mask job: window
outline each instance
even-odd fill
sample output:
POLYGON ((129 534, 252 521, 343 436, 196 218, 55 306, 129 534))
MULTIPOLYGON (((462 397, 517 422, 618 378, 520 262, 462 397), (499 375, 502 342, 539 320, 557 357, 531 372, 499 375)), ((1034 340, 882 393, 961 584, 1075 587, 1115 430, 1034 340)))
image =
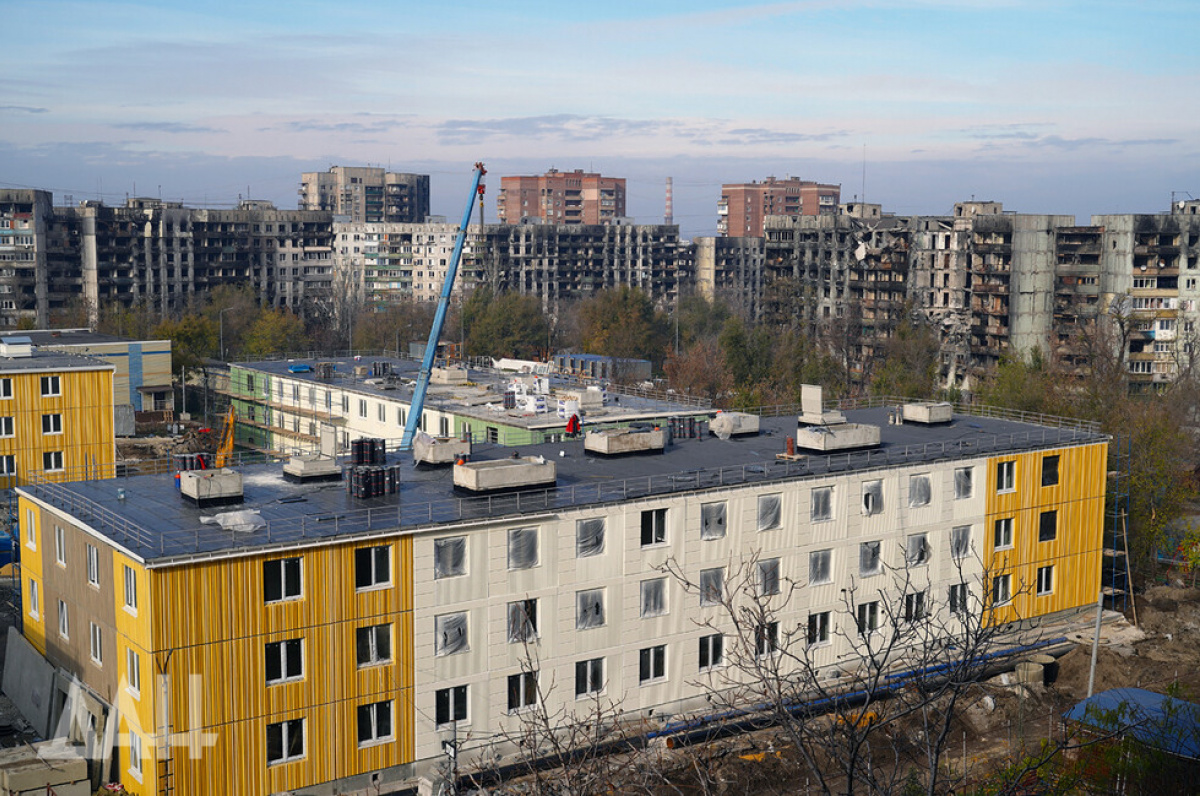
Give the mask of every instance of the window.
POLYGON ((1037 595, 1042 596, 1051 594, 1053 591, 1053 580, 1054 568, 1052 564, 1047 566, 1039 567, 1037 571, 1037 595))
POLYGON ((391 739, 393 734, 393 703, 389 700, 357 706, 357 726, 358 742, 360 746, 391 739))
POLYGON ((62 471, 64 468, 63 451, 47 451, 43 453, 43 470, 48 472, 55 471, 62 471))
POLYGON ((1013 518, 996 519, 994 526, 994 546, 996 550, 1005 549, 1013 548, 1013 518))
POLYGON ((356 651, 357 665, 360 667, 385 663, 391 661, 391 642, 392 636, 390 624, 380 624, 356 628, 356 651))
POLYGON ((667 613, 666 600, 666 578, 657 578, 641 581, 640 588, 640 617, 644 618, 660 616, 667 613))
POLYGON ((576 628, 581 630, 599 627, 605 625, 604 600, 604 591, 603 588, 577 591, 577 615, 576 628))
POLYGON ((1006 574, 993 577, 993 586, 992 591, 993 603, 997 606, 1006 604, 1011 601, 1011 575, 1006 574))
POLYGON ((877 541, 866 542, 860 543, 860 576, 868 576, 878 574, 882 569, 880 552, 881 548, 881 542, 877 541))
POLYGON ((435 655, 444 656, 469 651, 467 616, 465 611, 435 616, 435 655))
POLYGON ((364 399, 359 399, 358 404, 358 413, 360 418, 366 418, 368 414, 367 407, 367 401, 364 399))
POLYGON ((437 579, 462 575, 466 574, 465 559, 466 536, 434 540, 434 578, 437 579))
POLYGON ((36 551, 37 547, 37 533, 36 514, 34 509, 27 509, 26 520, 26 546, 36 551))
POLYGON ((4 455, 0 457, 0 476, 17 476, 17 471, 15 457, 14 455, 4 455))
POLYGON ((87 574, 87 580, 90 585, 99 587, 99 573, 98 550, 95 546, 88 544, 86 548, 87 574))
POLYGON ((364 589, 390 585, 390 550, 388 546, 375 546, 355 549, 355 581, 356 589, 364 589))
POLYGON ((42 434, 62 434, 62 415, 57 413, 51 414, 42 414, 42 434))
POLYGON ((970 499, 973 495, 973 467, 964 467, 962 468, 956 468, 954 472, 954 480, 955 500, 970 499))
POLYGON ((781 521, 781 497, 778 493, 768 495, 760 495, 757 500, 757 530, 761 531, 773 529, 780 527, 781 521))
POLYGON ((537 671, 529 671, 508 676, 507 689, 507 710, 512 712, 531 707, 537 703, 537 671))
POLYGON ((666 645, 658 645, 639 650, 639 684, 644 684, 655 681, 663 680, 665 676, 666 645))
POLYGON ((103 661, 102 636, 102 632, 100 627, 94 623, 89 623, 90 627, 90 654, 92 661, 101 666, 103 661))
POLYGON ((13 398, 12 380, 11 378, 0 379, 0 399, 9 399, 13 398))
POLYGON ((724 661, 723 650, 723 634, 712 634, 703 636, 699 640, 699 667, 700 671, 708 670, 723 665, 724 661))
POLYGON ((278 642, 266 643, 265 648, 265 665, 266 681, 268 685, 303 678, 303 644, 302 639, 297 638, 278 642))
POLYGON ((661 508, 641 512, 641 546, 647 546, 661 544, 666 542, 666 519, 667 509, 661 508))
POLYGON ((808 646, 811 647, 822 644, 828 643, 829 638, 830 611, 809 614, 807 624, 807 630, 806 641, 808 646))
POLYGON ((15 434, 14 418, 11 416, 6 416, 4 417, 0 417, 0 437, 13 437, 15 434))
POLYGON ((461 685, 435 691, 435 725, 440 728, 453 722, 465 722, 468 717, 468 685, 461 685))
POLYGON ((832 509, 833 486, 813 488, 811 492, 811 508, 810 519, 814 522, 831 520, 833 516, 832 509))
POLYGON ((142 738, 139 738, 136 732, 130 732, 130 772, 137 781, 142 783, 142 738))
POLYGON ((760 625, 756 629, 755 637, 756 639, 756 652, 759 657, 763 657, 775 653, 778 649, 778 621, 771 621, 760 625))
POLYGON ((273 765, 303 758, 305 753, 305 725, 304 718, 299 718, 267 725, 267 765, 273 765))
POLYGON ((58 600, 58 631, 60 636, 65 639, 69 639, 69 617, 67 604, 62 600, 58 600))
POLYGON ((378 421, 382 423, 386 422, 386 405, 380 402, 377 406, 377 417, 378 421))
POLYGON ((727 505, 725 502, 701 504, 701 540, 711 540, 724 538, 726 534, 726 519, 727 505))
POLYGON ((61 396, 61 384, 59 375, 51 375, 49 376, 40 376, 41 395, 44 397, 61 396))
POLYGON ((951 555, 954 560, 960 560, 968 556, 970 551, 971 537, 971 526, 956 526, 951 529, 951 555))
POLYGON ((532 641, 537 638, 537 624, 538 618, 536 597, 507 603, 507 638, 509 643, 519 643, 532 641))
POLYGON ((1002 493, 1015 491, 1015 461, 997 462, 996 471, 996 491, 1002 493))
POLYGON ((57 564, 65 566, 66 562, 65 530, 60 526, 55 525, 55 558, 57 564))
POLYGON ((1059 469, 1060 455, 1049 455, 1042 458, 1042 472, 1041 485, 1044 487, 1057 485, 1059 482, 1059 469))
POLYGON ((532 568, 538 564, 538 534, 537 529, 513 529, 508 531, 507 557, 509 570, 532 568))
POLYGON ((576 521, 576 551, 577 557, 588 557, 603 554, 605 545, 605 519, 601 517, 576 521))
POLYGON ((577 662, 575 666, 575 696, 580 697, 598 693, 603 689, 604 681, 604 658, 594 658, 577 662))
POLYGON ((832 569, 831 565, 832 551, 827 549, 810 553, 810 562, 809 585, 816 585, 832 582, 832 569))
POLYGON ((930 555, 930 550, 926 533, 912 534, 907 537, 906 544, 906 553, 905 558, 907 566, 915 566, 922 565, 928 562, 930 555))
POLYGON ((291 599, 296 599, 302 597, 301 558, 297 557, 282 558, 263 562, 264 588, 264 602, 271 603, 291 599))
POLYGON ((924 590, 919 592, 911 593, 905 595, 904 617, 906 622, 916 622, 926 618, 925 594, 924 590))
POLYGON ((758 590, 760 597, 780 594, 780 560, 776 558, 759 560, 757 564, 758 590))
POLYGON ((875 601, 858 604, 856 612, 857 631, 860 636, 864 636, 877 630, 879 626, 879 603, 875 601))
POLYGON ((968 585, 965 583, 953 584, 949 587, 949 610, 953 613, 966 613, 968 609, 969 599, 970 594, 968 585))
POLYGON ((723 600, 723 580, 724 572, 723 568, 712 568, 701 570, 699 584, 700 602, 701 606, 711 606, 720 605, 723 600))
POLYGON ((1039 524, 1039 542, 1055 541, 1057 533, 1057 510, 1044 511, 1040 513, 1039 524))
POLYGON ((863 500, 862 513, 867 516, 876 515, 883 511, 883 484, 882 480, 863 481, 863 500))
POLYGON ((126 610, 136 614, 137 610, 137 586, 136 575, 133 569, 128 566, 124 566, 124 607, 126 610))
POLYGON ((920 507, 928 505, 931 500, 931 491, 930 478, 928 474, 912 475, 909 480, 909 504, 910 508, 920 507))
POLYGON ((140 655, 132 649, 127 649, 126 664, 126 674, 127 690, 136 696, 140 696, 141 681, 140 678, 140 655))
POLYGON ((31 578, 29 581, 29 613, 35 620, 40 619, 40 602, 39 585, 37 581, 31 578))

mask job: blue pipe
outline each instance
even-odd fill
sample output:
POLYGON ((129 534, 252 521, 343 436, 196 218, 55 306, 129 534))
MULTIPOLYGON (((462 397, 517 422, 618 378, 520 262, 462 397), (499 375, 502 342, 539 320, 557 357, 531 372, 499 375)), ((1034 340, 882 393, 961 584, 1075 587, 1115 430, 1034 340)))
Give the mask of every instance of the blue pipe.
POLYGON ((404 451, 411 450, 413 438, 420 422, 437 346, 444 323, 474 204, 481 180, 486 171, 482 163, 476 163, 472 188, 464 213, 444 282, 413 395, 399 450, 404 451))

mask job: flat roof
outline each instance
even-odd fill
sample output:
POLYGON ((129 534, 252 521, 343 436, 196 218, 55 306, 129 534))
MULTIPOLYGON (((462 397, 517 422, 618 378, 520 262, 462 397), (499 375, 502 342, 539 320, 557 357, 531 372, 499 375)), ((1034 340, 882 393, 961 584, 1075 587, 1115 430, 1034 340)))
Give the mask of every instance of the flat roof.
POLYGON ((54 351, 42 351, 35 348, 28 357, 10 357, 0 356, 0 373, 7 373, 19 371, 50 371, 115 369, 112 364, 98 357, 54 351))
MULTIPOLYGON (((333 387, 379 399, 410 404, 420 365, 416 360, 385 357, 365 357, 360 360, 349 358, 333 358, 313 360, 282 360, 236 363, 231 366, 320 386, 333 387), (370 368, 373 362, 388 362, 398 381, 390 383, 367 383, 375 380, 371 376, 359 377, 354 375, 354 366, 370 368), (334 377, 330 380, 319 379, 315 368, 318 361, 335 363, 334 377), (307 365, 313 368, 308 372, 290 372, 289 367, 307 365)), ((425 399, 425 409, 480 421, 530 429, 559 429, 567 420, 557 416, 557 396, 545 395, 548 412, 536 413, 518 409, 504 410, 503 405, 505 387, 516 379, 533 375, 482 368, 469 367, 466 385, 429 384, 425 399)), ((708 411, 709 402, 679 396, 655 397, 649 392, 610 387, 607 406, 586 407, 584 423, 623 423, 655 418, 696 416, 708 411)), ((543 376, 555 391, 584 391, 589 385, 563 376, 548 374, 543 376)), ((255 400, 248 396, 243 400, 255 400)))
POLYGON ((43 482, 18 487, 18 491, 67 512, 140 558, 163 563, 237 554, 269 548, 369 536, 438 525, 562 511, 661 495, 747 484, 815 479, 850 471, 873 470, 1107 440, 1094 424, 1064 422, 1058 427, 1000 417, 956 414, 951 422, 935 426, 887 424, 887 406, 845 411, 848 421, 880 426, 881 445, 874 449, 780 461, 787 436, 796 434, 797 415, 761 419, 760 434, 722 440, 714 436, 676 439, 662 454, 605 457, 585 453, 582 439, 512 448, 489 444, 474 445, 471 461, 501 460, 515 454, 547 457, 557 465, 556 488, 468 497, 454 490, 451 468, 414 467, 411 453, 388 452, 388 464, 400 464, 400 493, 362 500, 348 494, 343 483, 294 484, 284 480, 279 462, 242 466, 244 503, 228 507, 198 508, 182 499, 171 472, 75 482, 62 484, 43 482), (265 527, 250 532, 226 531, 203 521, 223 511, 257 510, 265 527))
POLYGON ((135 339, 122 337, 115 335, 95 332, 85 328, 76 328, 57 330, 35 330, 23 332, 35 346, 76 345, 139 342, 135 339))

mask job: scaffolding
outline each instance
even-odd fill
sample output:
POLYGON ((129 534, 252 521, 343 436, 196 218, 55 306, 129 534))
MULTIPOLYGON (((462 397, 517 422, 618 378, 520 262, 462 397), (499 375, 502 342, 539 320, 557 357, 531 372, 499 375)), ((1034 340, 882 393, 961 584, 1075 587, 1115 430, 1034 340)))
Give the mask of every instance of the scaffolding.
POLYGON ((1121 611, 1127 610, 1132 590, 1128 549, 1128 521, 1130 505, 1130 492, 1132 436, 1118 434, 1112 440, 1109 447, 1103 550, 1103 560, 1101 578, 1102 594, 1111 609, 1121 611))

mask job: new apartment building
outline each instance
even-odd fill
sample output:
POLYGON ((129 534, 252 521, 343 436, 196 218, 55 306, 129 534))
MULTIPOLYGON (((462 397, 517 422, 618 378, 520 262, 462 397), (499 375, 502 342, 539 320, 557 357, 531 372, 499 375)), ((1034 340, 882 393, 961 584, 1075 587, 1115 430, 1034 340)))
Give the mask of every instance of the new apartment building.
POLYGON ((808 216, 837 214, 840 200, 840 186, 790 178, 779 180, 772 176, 761 182, 723 185, 718 207, 718 233, 723 236, 748 237, 760 237, 764 235, 764 222, 767 216, 808 216))
POLYGON ((887 616, 953 619, 957 610, 985 611, 996 623, 1054 617, 1093 606, 1099 588, 1107 439, 1088 426, 1039 426, 993 416, 956 416, 943 425, 889 424, 887 407, 845 412, 856 429, 877 428, 879 447, 870 455, 778 459, 785 435, 806 433, 794 418, 761 418, 762 434, 674 441, 658 456, 587 456, 579 439, 529 446, 514 460, 508 450, 482 451, 452 469, 401 467, 400 495, 355 499, 340 485, 289 484, 275 465, 247 466, 225 497, 254 520, 224 528, 200 523, 215 512, 185 500, 170 474, 21 487, 24 634, 106 710, 119 703, 120 742, 112 770, 132 793, 208 794, 330 793, 405 781, 439 767, 447 740, 457 743, 459 767, 502 762, 514 751, 500 740, 520 731, 525 709, 541 699, 551 715, 586 715, 595 696, 654 723, 711 711, 705 696, 737 673, 727 666, 736 645, 751 644, 751 654, 775 654, 783 645, 801 645, 820 668, 844 665, 853 635, 894 633, 887 616), (748 570, 747 586, 769 599, 789 581, 803 587, 776 601, 769 624, 741 637, 718 603, 748 570), (555 481, 549 489, 467 495, 454 487, 498 467, 555 481), (670 561, 699 591, 663 573, 670 561))
POLYGON ((326 172, 306 172, 302 174, 299 206, 300 210, 323 211, 347 217, 352 221, 378 223, 419 223, 425 221, 430 212, 430 175, 391 172, 379 167, 355 167, 333 166, 326 172))
POLYGON ((586 172, 579 169, 567 173, 552 169, 543 175, 502 177, 500 190, 497 197, 498 216, 501 222, 515 224, 526 218, 539 218, 550 224, 606 224, 626 215, 626 179, 605 177, 598 173, 586 172))
POLYGON ((29 474, 37 472, 50 481, 76 480, 97 473, 110 473, 115 457, 113 365, 97 358, 34 349, 29 337, 13 335, 0 339, 0 487, 7 488, 27 482, 29 474))

